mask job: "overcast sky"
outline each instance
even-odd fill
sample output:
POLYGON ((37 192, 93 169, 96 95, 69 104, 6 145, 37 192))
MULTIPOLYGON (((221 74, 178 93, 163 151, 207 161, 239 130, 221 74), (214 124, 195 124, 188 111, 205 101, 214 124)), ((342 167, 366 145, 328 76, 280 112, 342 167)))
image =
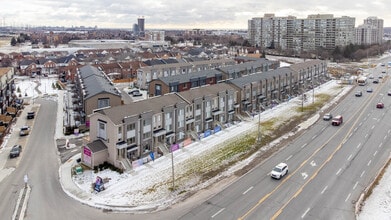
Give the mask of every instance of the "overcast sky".
POLYGON ((2 2, 0 10, 1 26, 28 26, 63 26, 67 27, 78 26, 105 28, 131 28, 138 18, 143 16, 145 20, 145 29, 169 29, 173 28, 188 29, 194 28, 211 29, 247 29, 247 21, 254 17, 262 17, 266 13, 273 13, 277 16, 283 16, 292 15, 298 18, 305 18, 310 14, 334 14, 334 17, 348 16, 356 18, 356 26, 362 24, 364 19, 371 16, 375 16, 384 20, 384 27, 391 27, 391 2, 387 0, 332 0, 326 1, 314 0, 310 1, 306 0, 222 0, 209 1, 205 0, 111 0, 20 0, 0 0, 2 2))

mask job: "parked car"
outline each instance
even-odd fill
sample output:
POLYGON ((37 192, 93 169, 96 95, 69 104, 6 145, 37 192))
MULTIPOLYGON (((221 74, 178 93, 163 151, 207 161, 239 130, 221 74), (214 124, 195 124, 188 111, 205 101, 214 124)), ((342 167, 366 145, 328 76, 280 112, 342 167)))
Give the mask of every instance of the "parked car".
POLYGON ((355 94, 356 97, 361 97, 362 95, 362 91, 356 91, 355 94))
POLYGON ((28 112, 27 115, 27 119, 34 119, 35 115, 35 112, 31 111, 33 112, 28 112))
POLYGON ((19 157, 20 154, 22 149, 21 145, 14 145, 11 150, 9 156, 10 158, 19 157))
POLYGON ((271 177, 275 179, 280 179, 287 174, 288 174, 288 165, 285 163, 281 163, 279 164, 275 167, 273 169, 271 172, 271 177))
POLYGON ((376 105, 376 108, 380 108, 380 109, 384 108, 384 103, 380 102, 379 101, 376 105))
POLYGON ((19 136, 20 135, 21 136, 25 136, 29 134, 30 132, 30 127, 28 126, 22 126, 20 130, 19 136))
POLYGON ((331 120, 333 116, 332 115, 331 113, 327 113, 323 116, 323 120, 327 121, 331 120))

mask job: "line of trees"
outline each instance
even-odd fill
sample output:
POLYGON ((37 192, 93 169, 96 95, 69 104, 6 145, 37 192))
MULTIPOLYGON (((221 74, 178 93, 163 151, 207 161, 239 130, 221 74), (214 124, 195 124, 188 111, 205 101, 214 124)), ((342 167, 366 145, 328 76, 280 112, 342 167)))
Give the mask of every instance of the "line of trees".
POLYGON ((29 35, 23 33, 19 33, 21 34, 17 37, 16 38, 14 37, 11 38, 11 43, 10 41, 11 46, 16 46, 17 44, 24 43, 26 41, 30 41, 31 39, 29 35))

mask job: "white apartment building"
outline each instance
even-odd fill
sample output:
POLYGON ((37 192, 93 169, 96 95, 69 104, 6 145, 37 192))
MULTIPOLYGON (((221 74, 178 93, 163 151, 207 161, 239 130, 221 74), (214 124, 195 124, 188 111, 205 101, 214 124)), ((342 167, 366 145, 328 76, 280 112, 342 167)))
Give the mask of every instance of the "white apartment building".
POLYGON ((364 24, 358 26, 355 31, 356 32, 355 37, 355 43, 358 44, 370 45, 373 44, 381 44, 383 41, 384 29, 384 23, 383 19, 379 19, 376 17, 368 17, 368 18, 364 20, 364 24))
POLYGON ((309 15, 307 18, 299 19, 293 16, 281 17, 275 17, 274 14, 265 14, 264 17, 251 18, 248 22, 248 35, 249 41, 252 45, 266 48, 286 50, 292 50, 296 52, 320 50, 324 49, 328 50, 332 50, 337 46, 345 46, 351 43, 354 43, 355 27, 355 18, 344 16, 336 18, 331 14, 323 14, 309 15))

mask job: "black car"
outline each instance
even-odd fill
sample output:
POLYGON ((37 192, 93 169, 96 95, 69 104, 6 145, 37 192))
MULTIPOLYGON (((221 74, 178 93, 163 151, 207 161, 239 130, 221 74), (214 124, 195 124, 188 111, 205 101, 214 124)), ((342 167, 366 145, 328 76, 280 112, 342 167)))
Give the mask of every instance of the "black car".
POLYGON ((35 112, 28 112, 27 115, 27 119, 34 119, 35 115, 35 112))
POLYGON ((19 157, 20 153, 22 149, 21 145, 14 145, 11 150, 10 153, 9 157, 11 158, 18 157, 19 157))
POLYGON ((361 97, 362 96, 362 92, 360 91, 356 91, 355 96, 357 97, 361 97))

